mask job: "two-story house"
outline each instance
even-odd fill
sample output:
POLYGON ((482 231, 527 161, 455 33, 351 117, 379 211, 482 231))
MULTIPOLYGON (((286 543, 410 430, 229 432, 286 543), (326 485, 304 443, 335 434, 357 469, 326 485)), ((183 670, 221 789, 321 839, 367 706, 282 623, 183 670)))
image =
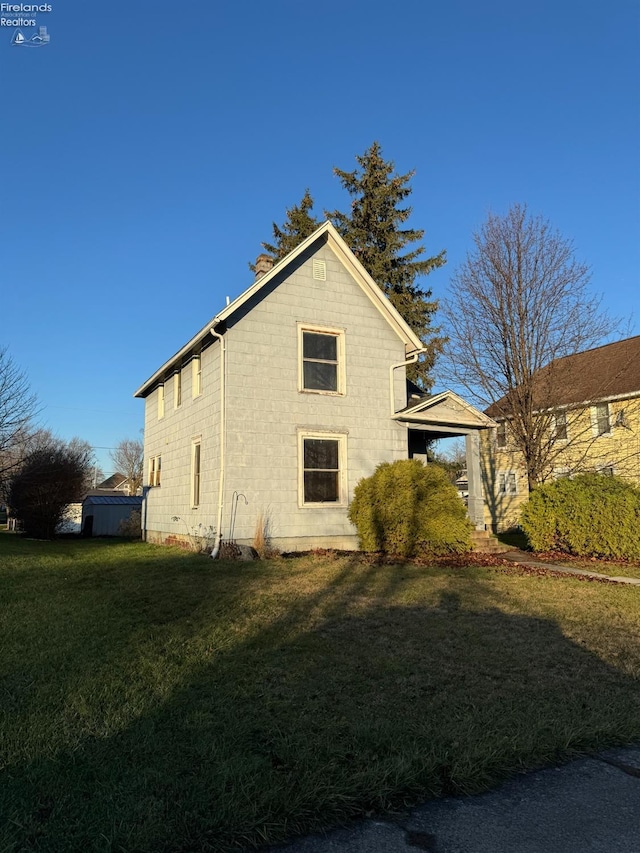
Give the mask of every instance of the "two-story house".
POLYGON ((357 535, 346 514, 357 481, 371 474, 380 462, 425 455, 428 436, 466 435, 469 458, 469 512, 476 526, 484 526, 479 457, 479 434, 494 422, 450 392, 428 397, 407 393, 406 366, 416 360, 424 347, 328 221, 275 266, 263 255, 256 265, 257 278, 246 291, 225 307, 139 388, 135 395, 145 399, 145 455, 146 479, 143 533, 148 542, 179 542, 215 529, 216 548, 221 538, 251 545, 258 525, 266 524, 274 546, 288 550, 321 547, 356 548, 357 535))
MULTIPOLYGON (((540 443, 541 454, 544 461, 542 481, 588 472, 616 475, 640 485, 640 335, 552 361, 534 376, 535 409, 542 425, 540 443)), ((482 470, 486 499, 487 525, 500 531, 517 524, 521 507, 528 497, 528 480, 523 458, 513 438, 508 400, 504 398, 488 408, 485 412, 497 422, 497 426, 483 437, 482 470)))

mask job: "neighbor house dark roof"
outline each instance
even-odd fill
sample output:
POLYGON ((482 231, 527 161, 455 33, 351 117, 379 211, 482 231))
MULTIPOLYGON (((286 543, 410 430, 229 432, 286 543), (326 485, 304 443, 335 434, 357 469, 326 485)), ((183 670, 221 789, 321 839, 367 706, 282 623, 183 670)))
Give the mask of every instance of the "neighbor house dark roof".
POLYGON ((102 490, 112 490, 116 489, 120 486, 125 482, 127 478, 123 474, 116 472, 106 479, 99 484, 96 488, 102 490))
MULTIPOLYGON (((536 410, 591 403, 640 394, 640 335, 554 360, 539 371, 534 378, 534 406, 536 410)), ((484 410, 492 418, 501 418, 509 413, 508 397, 504 397, 484 410)))

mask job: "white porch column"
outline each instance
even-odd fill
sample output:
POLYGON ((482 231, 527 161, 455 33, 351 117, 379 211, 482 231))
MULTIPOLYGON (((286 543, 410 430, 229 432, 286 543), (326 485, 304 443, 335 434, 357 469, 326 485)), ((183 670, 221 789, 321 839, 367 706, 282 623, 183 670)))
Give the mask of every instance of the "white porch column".
POLYGON ((480 448, 479 431, 475 430, 466 435, 465 439, 466 449, 466 459, 468 483, 468 513, 470 519, 476 530, 485 530, 484 507, 484 501, 482 495, 482 485, 480 459, 480 448))

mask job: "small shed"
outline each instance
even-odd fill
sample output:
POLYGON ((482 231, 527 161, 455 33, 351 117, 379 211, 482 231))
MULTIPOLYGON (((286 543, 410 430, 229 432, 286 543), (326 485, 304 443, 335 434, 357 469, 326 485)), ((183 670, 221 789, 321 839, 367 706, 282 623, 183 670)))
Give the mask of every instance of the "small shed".
POLYGON ((113 495, 88 495, 84 500, 82 506, 82 533, 86 536, 119 536, 121 522, 129 519, 133 511, 141 511, 143 498, 139 496, 113 495))

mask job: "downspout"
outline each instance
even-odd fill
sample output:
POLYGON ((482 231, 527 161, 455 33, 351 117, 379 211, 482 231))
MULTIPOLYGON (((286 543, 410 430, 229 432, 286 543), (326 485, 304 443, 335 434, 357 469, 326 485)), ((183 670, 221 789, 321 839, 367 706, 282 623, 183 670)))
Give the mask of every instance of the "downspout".
POLYGON ((225 429, 226 417, 226 390, 225 386, 226 364, 226 343, 223 335, 215 331, 213 327, 208 331, 220 341, 220 448, 219 481, 218 512, 216 530, 216 540, 210 556, 215 560, 219 554, 222 538, 222 526, 224 499, 225 451, 226 433, 225 429))
POLYGON ((408 360, 390 366, 390 402, 391 416, 393 417, 396 413, 395 405, 394 382, 394 371, 399 368, 407 366, 416 363, 419 355, 427 351, 427 348, 422 348, 417 350, 410 356, 408 360))

